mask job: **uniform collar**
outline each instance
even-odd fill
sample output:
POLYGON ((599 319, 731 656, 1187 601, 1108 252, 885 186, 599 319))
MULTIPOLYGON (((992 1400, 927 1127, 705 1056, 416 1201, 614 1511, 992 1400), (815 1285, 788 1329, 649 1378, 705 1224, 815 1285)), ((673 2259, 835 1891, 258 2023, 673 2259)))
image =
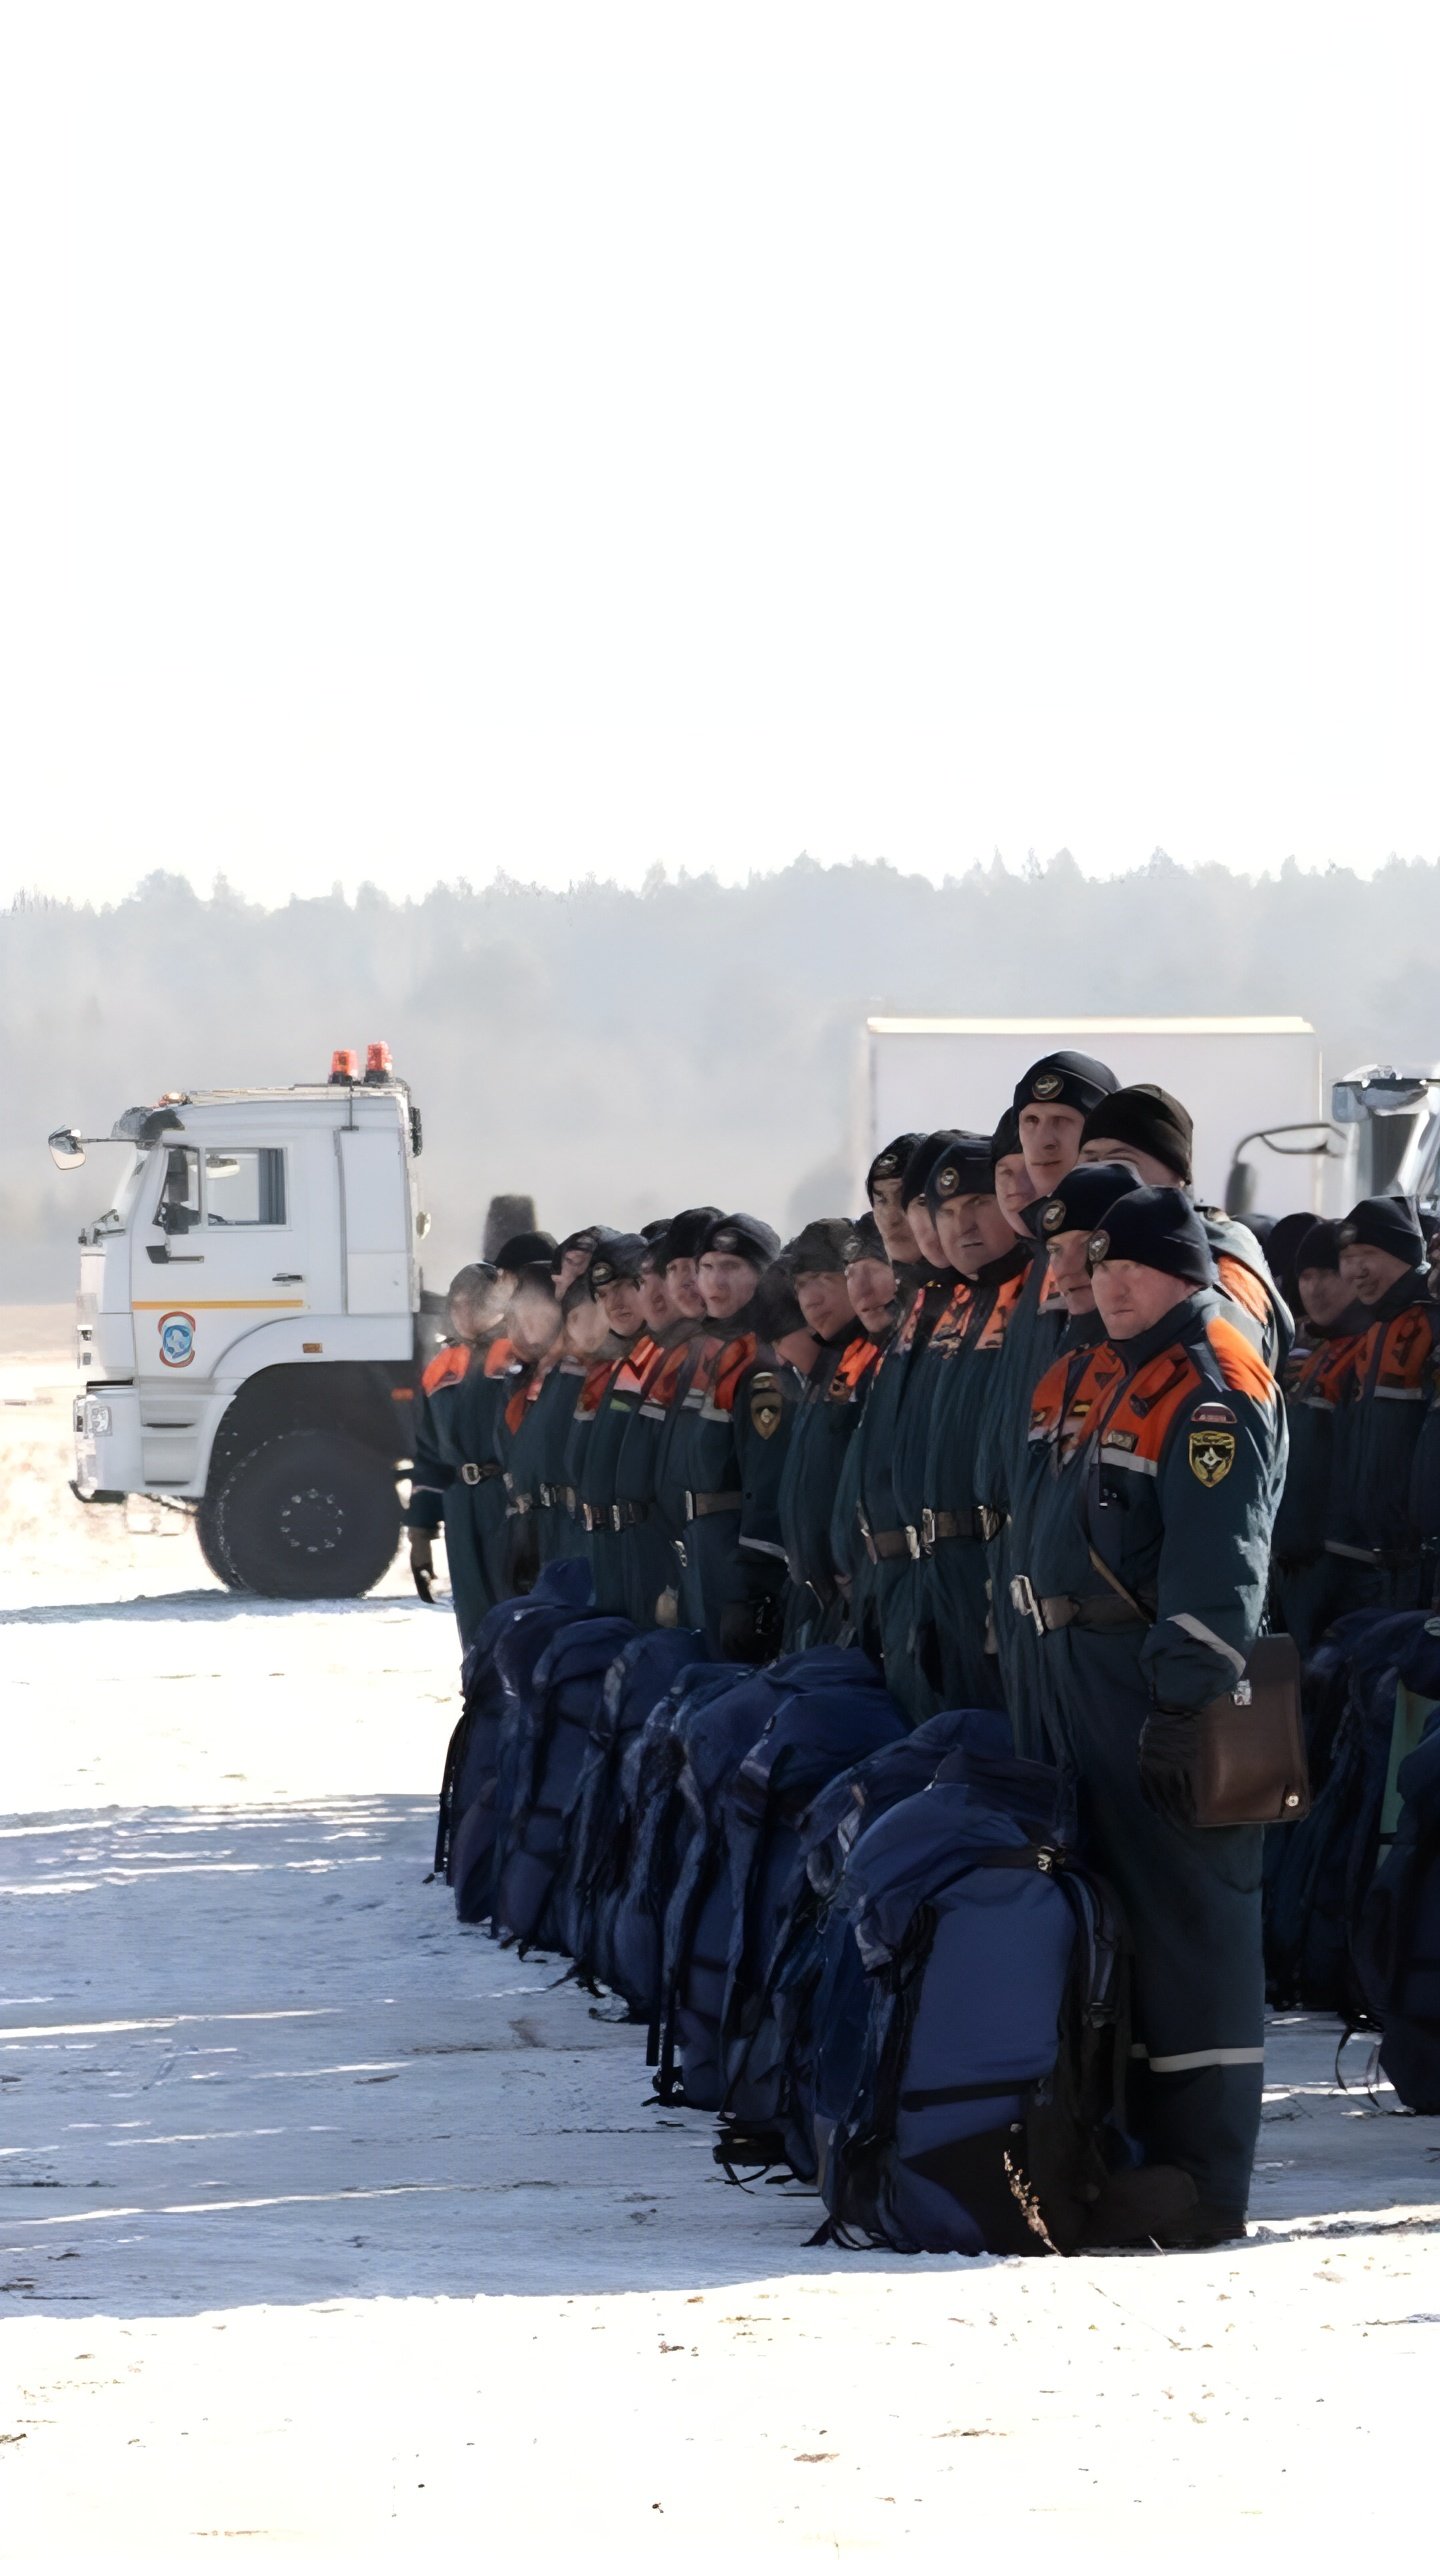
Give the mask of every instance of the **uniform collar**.
POLYGON ((822 1360, 827 1357, 837 1361, 851 1345, 865 1333, 858 1317, 852 1316, 848 1325, 835 1335, 827 1337, 812 1333, 811 1338, 820 1345, 822 1360))
POLYGON ((1184 1338, 1196 1339, 1203 1333, 1207 1320, 1219 1311, 1220 1302, 1215 1289, 1205 1287, 1193 1293, 1141 1335, 1114 1345, 1128 1374, 1134 1375, 1162 1350, 1184 1338))
POLYGON ((1095 1308, 1077 1317, 1067 1319, 1062 1345, 1063 1352, 1094 1348, 1107 1340, 1102 1319, 1095 1308))
POLYGON ((1329 1326, 1312 1325, 1307 1318, 1301 1348, 1317 1348, 1338 1340, 1352 1339, 1365 1333, 1374 1319, 1372 1311, 1365 1309, 1357 1302, 1352 1302, 1335 1323, 1329 1326))
POLYGON ((970 1285, 976 1288, 998 1286, 1013 1278, 1020 1276, 1027 1268, 1032 1257, 1032 1246, 1017 1238, 1004 1253, 982 1267, 970 1285))

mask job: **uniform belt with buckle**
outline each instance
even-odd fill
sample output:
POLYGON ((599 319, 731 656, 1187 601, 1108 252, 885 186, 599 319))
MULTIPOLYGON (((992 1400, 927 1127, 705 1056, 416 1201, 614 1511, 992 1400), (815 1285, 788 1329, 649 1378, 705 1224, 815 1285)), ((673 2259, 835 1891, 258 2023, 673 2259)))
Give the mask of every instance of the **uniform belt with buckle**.
POLYGON ((902 1556, 920 1554, 917 1532, 906 1528, 888 1531, 873 1531, 861 1511, 857 1517, 867 1556, 872 1563, 895 1560, 902 1556))
POLYGON ((509 1516, 522 1517, 529 1515, 535 1507, 534 1497, 527 1494, 512 1494, 508 1507, 509 1516))
POLYGON ((1012 1606, 1018 1615, 1029 1617, 1040 1636, 1073 1626, 1088 1631, 1111 1632, 1147 1622, 1140 1610, 1118 1596, 1100 1595, 1078 1599, 1064 1595, 1045 1597, 1036 1594, 1029 1576, 1019 1575, 1011 1579, 1009 1593, 1012 1606))
POLYGON ((1340 1559, 1386 1570, 1402 1570, 1420 1561, 1421 1550, 1391 1549, 1367 1549, 1331 1540, 1325 1540, 1325 1552, 1340 1559))
POLYGON ((743 1506, 743 1492, 737 1488, 713 1493, 686 1491, 684 1498, 684 1516, 687 1523, 717 1515, 738 1512, 743 1506))
POLYGON ((504 1471, 498 1462, 491 1461, 482 1464, 474 1462, 464 1462, 458 1470, 460 1479, 465 1485, 472 1487, 497 1479, 504 1471))
POLYGON ((919 1532, 921 1551, 929 1555, 937 1544, 954 1540, 977 1540, 986 1538, 987 1532, 981 1524, 988 1515, 978 1510, 935 1510, 927 1508, 922 1512, 919 1532))
POLYGON ((617 1502, 610 1507, 610 1526, 617 1531, 642 1523, 648 1515, 648 1504, 630 1500, 617 1502))

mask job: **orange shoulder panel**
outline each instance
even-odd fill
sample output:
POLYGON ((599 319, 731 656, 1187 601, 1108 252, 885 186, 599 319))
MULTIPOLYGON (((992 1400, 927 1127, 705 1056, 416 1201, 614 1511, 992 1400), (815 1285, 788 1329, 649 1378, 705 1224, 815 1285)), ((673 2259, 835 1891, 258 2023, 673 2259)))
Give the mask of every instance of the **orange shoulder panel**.
POLYGON ((1013 1311, 1024 1288, 1026 1275, 1022 1273, 1001 1284, 993 1306, 977 1336, 976 1349, 984 1351, 997 1350, 1002 1343, 1013 1311))
POLYGON ((603 1400, 616 1366, 613 1361, 602 1361, 588 1371, 576 1404, 577 1415, 594 1416, 603 1400))
POLYGON ((1278 1393, 1277 1382, 1259 1353, 1244 1335, 1222 1316, 1208 1319, 1207 1336, 1227 1385, 1264 1406, 1272 1405, 1278 1393))
POLYGON ((1032 1393, 1029 1423, 1029 1438, 1033 1440, 1046 1436, 1055 1426, 1063 1409, 1071 1360, 1066 1356, 1054 1361, 1041 1376, 1032 1393))
POLYGON ((422 1389, 428 1396, 447 1383, 457 1383, 466 1375, 470 1360, 470 1347, 462 1343, 445 1346, 426 1366, 422 1378, 422 1389))
POLYGON ((1272 1308, 1269 1294, 1259 1276, 1236 1256, 1222 1251, 1215 1256, 1217 1274, 1224 1293, 1262 1325, 1269 1325, 1272 1320, 1272 1308))
POLYGON ((733 1410, 735 1398, 742 1375, 754 1360, 759 1347, 758 1338, 753 1332, 747 1332, 724 1345, 714 1372, 710 1401, 718 1411, 728 1413, 733 1410))
POLYGON ((1436 1337, 1430 1310, 1417 1304, 1403 1310, 1384 1327, 1378 1349, 1377 1387, 1395 1390, 1417 1390, 1423 1388, 1435 1349, 1436 1337))
POLYGON ((673 1347, 663 1355, 646 1381, 645 1400, 648 1407, 664 1409, 671 1405, 688 1358, 689 1344, 673 1347))
POLYGON ((954 1351, 963 1339, 975 1295, 970 1284, 962 1279, 957 1282, 929 1338, 927 1350, 945 1356, 954 1351))
POLYGON ((519 1357, 514 1346, 506 1335, 501 1334, 494 1339, 487 1350, 484 1366, 484 1376, 488 1379, 494 1379, 503 1375, 519 1357))
POLYGON ((861 1341, 852 1341, 840 1354, 830 1386, 830 1395, 851 1394, 863 1377, 868 1377, 879 1356, 879 1343, 866 1334, 861 1341))

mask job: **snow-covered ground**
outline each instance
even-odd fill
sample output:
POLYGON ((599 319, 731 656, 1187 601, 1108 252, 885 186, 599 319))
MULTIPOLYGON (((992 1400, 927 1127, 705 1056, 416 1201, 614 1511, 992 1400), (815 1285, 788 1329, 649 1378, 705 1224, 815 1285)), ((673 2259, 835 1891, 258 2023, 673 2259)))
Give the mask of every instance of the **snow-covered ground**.
POLYGON ((454 1705, 454 1634, 397 1576, 367 1602, 302 1610, 237 1600, 210 1583, 190 1535, 131 1537, 117 1517, 82 1514, 64 1489, 69 1373, 0 1351, 0 1656, 4 1686, 0 1899, 0 2554, 169 2555, 220 2539, 346 2554, 439 2547, 597 2553, 948 2552, 981 2534, 1014 2548, 1194 2549, 1228 2535, 1277 2550, 1389 2535, 1433 2511, 1440 2334, 1440 2121, 1405 2119, 1352 2045, 1339 2089, 1332 2021, 1277 2022, 1251 2244, 1201 2258, 964 2264, 806 2251, 817 2205, 786 2186, 730 2187, 712 2164, 705 2120, 648 2107, 641 2035, 603 2020, 553 1964, 521 1963, 455 1923, 445 1889, 428 1881, 434 1788, 454 1705))

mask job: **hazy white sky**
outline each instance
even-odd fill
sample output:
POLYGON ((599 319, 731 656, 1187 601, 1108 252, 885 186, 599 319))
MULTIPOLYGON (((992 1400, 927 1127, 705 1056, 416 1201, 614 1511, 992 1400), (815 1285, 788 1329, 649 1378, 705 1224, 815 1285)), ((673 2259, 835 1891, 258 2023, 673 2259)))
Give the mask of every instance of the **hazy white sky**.
POLYGON ((544 882, 686 864, 736 876, 792 857, 886 856, 935 874, 1067 844, 1087 869, 1126 868, 1153 849, 1247 866, 1440 854, 1439 161, 1433 142, 1440 17, 1434 5, 949 3, 438 1, 11 1, 0 42, 0 688, 0 881, 111 895, 157 864, 273 897, 371 876, 393 889, 503 868, 544 882))

